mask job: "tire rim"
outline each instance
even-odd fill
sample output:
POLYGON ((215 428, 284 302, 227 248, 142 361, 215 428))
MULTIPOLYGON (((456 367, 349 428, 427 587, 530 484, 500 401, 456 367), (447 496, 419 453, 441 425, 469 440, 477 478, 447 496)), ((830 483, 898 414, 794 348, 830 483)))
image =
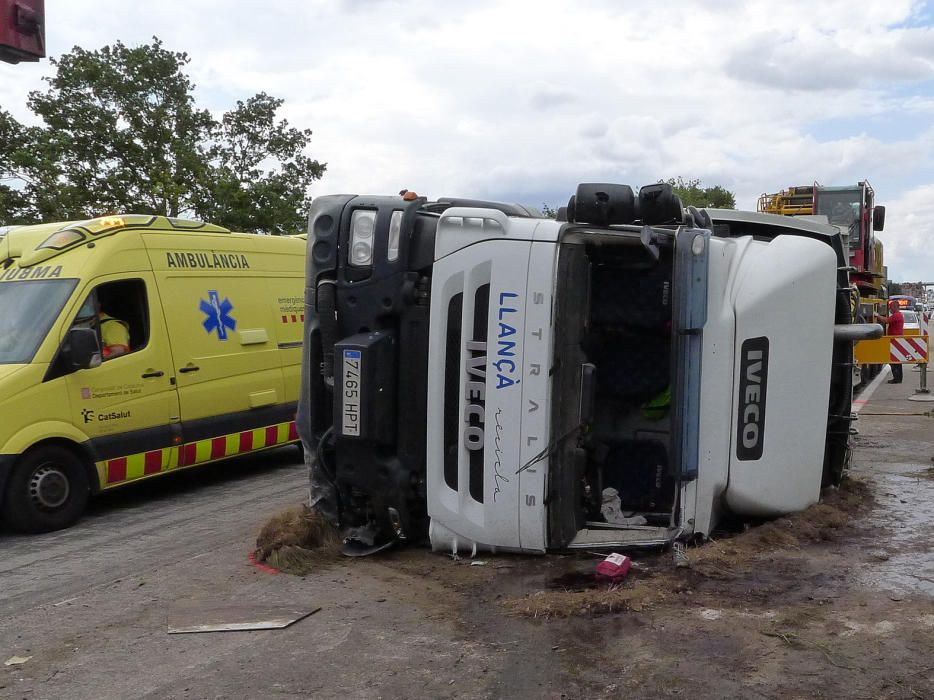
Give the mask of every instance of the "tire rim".
POLYGON ((42 509, 51 510, 59 508, 67 502, 70 492, 70 483, 68 477, 61 468, 51 465, 43 465, 34 471, 29 483, 29 496, 33 504, 42 509))

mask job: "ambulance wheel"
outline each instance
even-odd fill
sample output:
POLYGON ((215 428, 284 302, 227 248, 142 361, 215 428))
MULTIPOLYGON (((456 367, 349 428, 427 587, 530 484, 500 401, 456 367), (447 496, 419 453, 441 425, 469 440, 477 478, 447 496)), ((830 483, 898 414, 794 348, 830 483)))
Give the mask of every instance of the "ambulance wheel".
POLYGON ((88 479, 81 461, 70 450, 57 446, 44 446, 27 452, 19 461, 11 474, 3 501, 3 518, 10 527, 18 531, 33 533, 47 532, 68 527, 78 520, 85 508, 89 495, 88 479))

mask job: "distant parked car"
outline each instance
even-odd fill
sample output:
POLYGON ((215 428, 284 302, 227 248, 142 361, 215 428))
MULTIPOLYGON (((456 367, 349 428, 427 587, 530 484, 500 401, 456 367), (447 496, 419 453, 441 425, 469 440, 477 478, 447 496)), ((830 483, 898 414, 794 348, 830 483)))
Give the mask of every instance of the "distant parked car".
POLYGON ((916 335, 921 335, 920 315, 915 311, 903 310, 902 314, 904 318, 904 329, 903 334, 907 336, 916 335))

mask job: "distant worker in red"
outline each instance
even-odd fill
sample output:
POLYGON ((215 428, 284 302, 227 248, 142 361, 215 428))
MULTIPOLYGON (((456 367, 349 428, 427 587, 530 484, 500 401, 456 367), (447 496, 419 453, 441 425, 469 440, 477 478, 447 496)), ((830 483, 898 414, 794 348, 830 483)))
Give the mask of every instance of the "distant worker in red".
MULTIPOLYGON (((904 318, 896 301, 889 301, 889 315, 875 314, 876 320, 887 324, 886 335, 893 336, 900 336, 904 334, 904 318)), ((890 364, 893 378, 887 382, 894 385, 902 382, 902 366, 899 364, 890 364)))

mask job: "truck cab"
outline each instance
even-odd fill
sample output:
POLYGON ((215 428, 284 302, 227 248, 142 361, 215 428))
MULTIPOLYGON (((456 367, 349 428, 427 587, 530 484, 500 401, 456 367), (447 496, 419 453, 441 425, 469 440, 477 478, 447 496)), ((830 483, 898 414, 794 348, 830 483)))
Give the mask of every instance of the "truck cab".
POLYGON ((851 323, 845 249, 836 227, 765 214, 685 208, 667 185, 644 186, 637 194, 626 185, 583 184, 554 221, 520 206, 465 200, 340 195, 316 198, 309 219, 304 370, 298 424, 310 469, 312 504, 342 530, 347 553, 369 553, 401 540, 424 541, 446 551, 498 550, 541 553, 560 549, 652 545, 710 533, 724 513, 769 518, 816 503, 822 485, 839 480, 848 455, 852 338, 834 330, 851 323))

